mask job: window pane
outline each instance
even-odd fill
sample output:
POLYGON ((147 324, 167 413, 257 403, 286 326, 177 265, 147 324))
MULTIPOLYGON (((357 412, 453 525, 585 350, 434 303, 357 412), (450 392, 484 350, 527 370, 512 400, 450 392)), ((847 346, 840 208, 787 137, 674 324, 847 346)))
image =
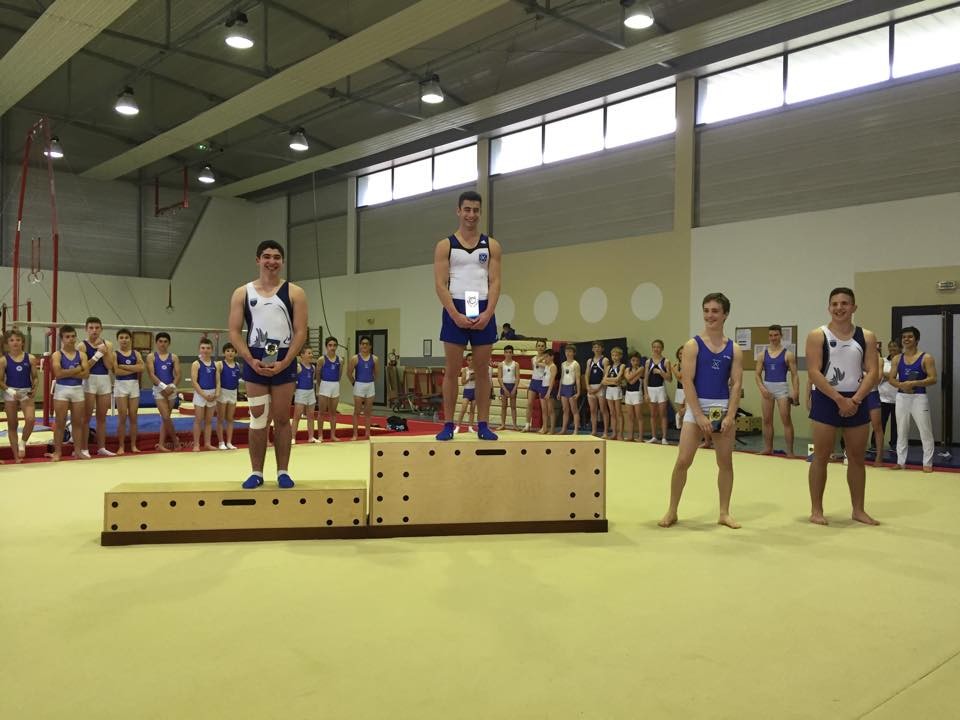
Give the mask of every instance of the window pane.
POLYGON ((794 103, 888 80, 889 76, 889 32, 886 27, 790 54, 788 60, 787 103, 794 103))
POLYGON ((477 144, 468 147, 435 156, 434 165, 433 190, 469 183, 475 181, 478 175, 477 166, 477 144))
POLYGON ((357 200, 358 206, 371 205, 391 200, 391 169, 369 175, 358 177, 357 200))
POLYGON ((895 26, 894 60, 893 73, 895 78, 960 63, 960 8, 954 8, 900 23, 895 26))
POLYGON ((547 163, 602 150, 604 146, 603 129, 603 108, 546 124, 545 131, 543 161, 547 163))
POLYGON ((698 123, 710 123, 783 106, 783 58, 779 57, 720 73, 701 79, 698 84, 698 123))
POLYGON ((538 126, 531 129, 496 138, 491 141, 491 174, 505 173, 539 165, 543 163, 541 126, 538 126))
POLYGON ((609 106, 607 112, 605 147, 611 148, 673 133, 676 131, 675 88, 668 89, 609 106))
POLYGON ((431 163, 431 157, 423 160, 400 166, 394 168, 393 199, 399 199, 432 190, 431 163))

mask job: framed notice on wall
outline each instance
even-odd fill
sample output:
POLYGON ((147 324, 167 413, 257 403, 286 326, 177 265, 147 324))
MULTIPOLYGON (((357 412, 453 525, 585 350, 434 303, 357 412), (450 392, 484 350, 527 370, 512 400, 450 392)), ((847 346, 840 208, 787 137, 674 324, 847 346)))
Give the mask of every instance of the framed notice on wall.
MULTIPOLYGON (((759 326, 736 327, 734 340, 741 349, 743 356, 743 370, 755 371, 757 358, 762 355, 768 343, 769 325, 759 326)), ((782 325, 783 330, 782 339, 782 344, 797 356, 796 340, 798 330, 796 325, 782 325)))
POLYGON ((153 347, 153 334, 148 331, 134 331, 132 334, 132 345, 133 349, 139 352, 144 352, 148 353, 152 351, 153 347))

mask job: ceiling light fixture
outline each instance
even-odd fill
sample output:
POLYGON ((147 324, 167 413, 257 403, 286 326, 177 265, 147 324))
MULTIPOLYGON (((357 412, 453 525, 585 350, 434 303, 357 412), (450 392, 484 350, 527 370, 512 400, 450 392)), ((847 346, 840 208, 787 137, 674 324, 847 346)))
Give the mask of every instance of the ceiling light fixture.
POLYGON ((621 0, 621 4, 625 11, 624 18, 624 25, 629 28, 635 30, 648 28, 654 25, 654 16, 648 5, 642 5, 634 9, 635 0, 621 0))
POLYGON ((225 43, 229 46, 236 49, 248 49, 254 46, 254 42, 246 28, 248 21, 246 14, 242 12, 237 12, 226 21, 227 32, 225 38, 225 43))
POLYGON ((44 156, 54 159, 59 159, 64 157, 64 152, 58 136, 52 136, 49 144, 43 152, 44 156))
POLYGON ((198 180, 205 184, 211 184, 216 182, 216 177, 212 168, 210 165, 204 165, 198 175, 198 180))
POLYGON ((125 86, 117 98, 114 108, 117 113, 126 116, 134 116, 139 114, 140 110, 131 87, 125 86))
POLYGON ((289 147, 293 150, 299 152, 303 152, 309 150, 309 145, 302 127, 290 131, 289 147))
POLYGON ((439 83, 439 75, 433 74, 430 78, 421 84, 421 100, 426 103, 431 104, 438 104, 444 102, 444 96, 443 91, 439 83))

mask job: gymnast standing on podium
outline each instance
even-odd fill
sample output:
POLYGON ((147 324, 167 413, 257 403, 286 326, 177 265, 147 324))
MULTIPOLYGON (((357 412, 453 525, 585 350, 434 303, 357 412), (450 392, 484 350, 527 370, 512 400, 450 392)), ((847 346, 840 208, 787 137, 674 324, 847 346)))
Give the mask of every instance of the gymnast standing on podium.
POLYGON ((244 361, 242 376, 245 382, 250 414, 248 438, 251 474, 241 486, 245 489, 255 489, 263 484, 263 473, 269 424, 273 423, 278 487, 286 489, 295 487, 288 470, 292 434, 290 416, 297 374, 295 360, 307 337, 307 299, 302 288, 283 279, 284 249, 277 241, 267 240, 260 243, 256 252, 256 261, 259 271, 257 279, 234 290, 230 303, 229 326, 231 343, 244 361))
MULTIPOLYGON (((491 347, 497 339, 495 309, 500 293, 500 274, 501 248, 496 240, 480 232, 481 196, 472 190, 459 195, 457 213, 460 223, 457 231, 437 243, 434 259, 435 288, 443 308, 440 338, 444 345, 445 367, 443 393, 444 429, 435 437, 440 441, 453 440, 455 428, 454 417, 456 406, 459 375, 465 347, 471 344, 475 367, 484 368, 490 365, 491 347)), ((490 397, 490 380, 488 372, 478 372, 476 376, 476 396, 479 440, 498 440, 497 436, 488 428, 490 397)))

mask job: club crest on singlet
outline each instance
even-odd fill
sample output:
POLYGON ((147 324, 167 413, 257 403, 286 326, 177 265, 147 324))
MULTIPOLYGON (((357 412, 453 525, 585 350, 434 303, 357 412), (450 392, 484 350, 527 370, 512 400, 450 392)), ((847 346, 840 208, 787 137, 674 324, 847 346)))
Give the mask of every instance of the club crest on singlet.
POLYGON ((488 260, 488 254, 484 252, 481 252, 478 258, 480 263, 486 263, 488 260))

